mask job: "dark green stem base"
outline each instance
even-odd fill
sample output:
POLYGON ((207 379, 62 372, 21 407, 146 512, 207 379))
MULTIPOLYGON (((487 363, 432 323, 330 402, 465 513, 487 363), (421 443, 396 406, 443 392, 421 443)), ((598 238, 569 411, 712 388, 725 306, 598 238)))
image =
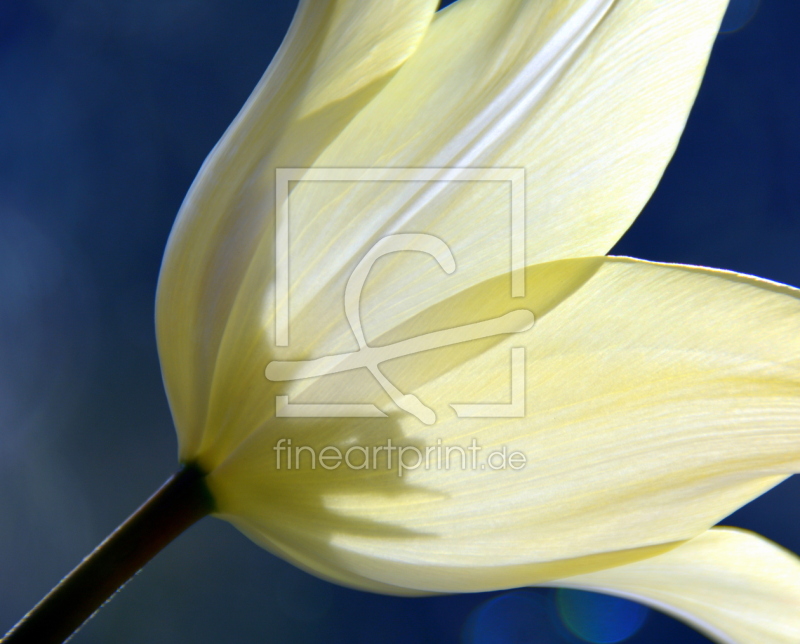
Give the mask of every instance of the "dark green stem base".
POLYGON ((60 644, 66 640, 105 602, 161 550, 189 527, 213 510, 213 501, 205 483, 205 474, 197 467, 188 465, 174 475, 147 501, 72 571, 1 640, 0 644, 60 644))

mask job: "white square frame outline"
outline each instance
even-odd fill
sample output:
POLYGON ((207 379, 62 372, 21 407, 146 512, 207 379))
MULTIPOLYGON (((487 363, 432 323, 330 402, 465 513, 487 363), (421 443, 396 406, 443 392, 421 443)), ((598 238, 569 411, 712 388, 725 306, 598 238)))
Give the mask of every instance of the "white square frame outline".
POLYGON ((525 221, 525 168, 453 168, 431 167, 426 168, 276 168, 276 239, 275 338, 276 346, 287 347, 289 343, 289 188, 291 181, 341 181, 345 182, 368 181, 382 181, 471 182, 482 181, 511 183, 511 298, 525 297, 525 248, 526 244, 525 221))

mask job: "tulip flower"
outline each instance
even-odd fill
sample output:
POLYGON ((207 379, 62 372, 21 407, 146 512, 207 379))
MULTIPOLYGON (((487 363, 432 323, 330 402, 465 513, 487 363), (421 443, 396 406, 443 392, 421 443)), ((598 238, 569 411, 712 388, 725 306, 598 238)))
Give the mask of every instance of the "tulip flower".
MULTIPOLYGON (((165 253, 157 294, 157 331, 162 370, 179 440, 182 471, 111 539, 107 551, 133 531, 162 533, 160 544, 142 550, 128 567, 134 570, 184 528, 208 512, 229 521, 261 546, 320 577, 363 590, 402 595, 469 592, 538 585, 587 589, 632 598, 676 616, 723 643, 800 642, 800 560, 757 535, 714 525, 800 468, 800 291, 731 272, 605 256, 648 201, 677 145, 727 4, 726 0, 461 0, 440 13, 432 0, 303 0, 281 49, 244 107, 204 164, 180 210, 165 253)), ((7 642, 24 641, 25 621, 7 642)), ((100 574, 84 567, 85 580, 100 574)))

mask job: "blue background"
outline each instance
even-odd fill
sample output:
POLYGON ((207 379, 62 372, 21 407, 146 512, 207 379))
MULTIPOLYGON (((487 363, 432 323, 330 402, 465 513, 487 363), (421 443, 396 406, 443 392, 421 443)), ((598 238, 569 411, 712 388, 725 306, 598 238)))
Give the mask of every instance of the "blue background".
MULTIPOLYGON (((199 0, 0 0, 0 631, 5 631, 175 469, 176 444, 160 376, 153 330, 153 298, 162 250, 178 207, 202 161, 237 112, 269 62, 290 22, 295 2, 199 0)), ((309 577, 258 548, 225 523, 206 519, 160 555, 78 634, 74 644, 215 641, 239 644, 278 642, 455 642, 473 643, 616 641, 631 629, 630 643, 704 642, 702 635, 650 610, 637 632, 638 609, 585 596, 557 595, 548 589, 421 599, 396 599, 343 589, 309 577), (594 623, 603 616, 616 615, 611 626, 594 623)), ((800 5, 793 0, 763 0, 754 18, 738 32, 720 35, 701 91, 679 149, 652 201, 614 252, 654 260, 710 265, 800 285, 800 5)), ((791 480, 734 514, 725 523, 751 528, 800 553, 800 484, 791 480)), ((737 0, 733 10, 747 14, 754 2, 737 0)))

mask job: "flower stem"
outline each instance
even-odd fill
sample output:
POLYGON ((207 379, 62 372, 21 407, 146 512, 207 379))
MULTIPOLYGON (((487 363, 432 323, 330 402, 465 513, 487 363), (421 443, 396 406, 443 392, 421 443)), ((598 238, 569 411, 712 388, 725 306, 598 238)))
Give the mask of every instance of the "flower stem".
POLYGON ((165 482, 163 486, 89 555, 38 604, 1 640, 0 644, 60 644, 70 637, 105 602, 162 549, 188 528, 213 510, 213 500, 205 484, 205 473, 193 465, 187 465, 165 482))

